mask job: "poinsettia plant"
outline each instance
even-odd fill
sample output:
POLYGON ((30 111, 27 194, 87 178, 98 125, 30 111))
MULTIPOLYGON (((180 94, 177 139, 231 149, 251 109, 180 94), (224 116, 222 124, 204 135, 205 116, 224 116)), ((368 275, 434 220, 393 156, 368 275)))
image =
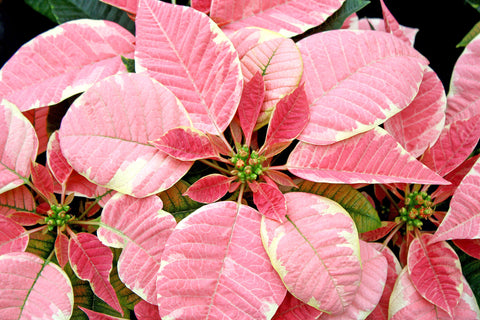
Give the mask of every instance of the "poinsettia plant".
POLYGON ((0 220, 2 224, 0 242, 0 312, 1 318, 183 319, 403 319, 421 314, 432 319, 478 319, 480 312, 471 285, 463 275, 458 255, 445 240, 455 239, 456 246, 478 259, 478 206, 473 194, 479 185, 477 157, 470 157, 480 137, 477 85, 467 67, 478 63, 478 40, 473 40, 457 63, 448 96, 425 57, 413 48, 415 30, 399 25, 381 0, 384 20, 358 20, 355 13, 367 3, 359 0, 249 2, 245 1, 192 1, 191 7, 152 0, 108 1, 81 7, 87 13, 113 10, 108 20, 66 19, 63 7, 54 5, 46 14, 63 23, 28 42, 2 67, 0 81, 0 220), (376 213, 382 205, 389 214, 376 213), (131 20, 118 12, 123 9, 131 20))

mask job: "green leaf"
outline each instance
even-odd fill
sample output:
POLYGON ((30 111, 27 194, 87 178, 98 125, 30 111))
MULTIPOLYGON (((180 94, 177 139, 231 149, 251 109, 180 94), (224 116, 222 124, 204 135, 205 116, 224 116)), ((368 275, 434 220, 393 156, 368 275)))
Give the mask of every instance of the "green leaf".
POLYGON ((135 61, 134 59, 130 59, 123 56, 121 56, 122 61, 126 68, 129 73, 135 73, 135 61))
POLYGON ((292 38, 296 42, 310 35, 324 31, 337 29, 341 28, 347 18, 354 13, 358 12, 360 10, 370 3, 370 0, 346 0, 340 8, 322 24, 320 26, 313 28, 302 34, 292 38))
POLYGON ((475 24, 475 25, 464 37, 457 45, 456 47, 458 48, 460 47, 464 47, 479 34, 480 34, 480 22, 479 22, 475 24))
POLYGON ((321 183, 316 183, 305 180, 298 184, 298 189, 293 191, 313 193, 333 200, 340 204, 351 216, 355 223, 359 233, 361 233, 377 229, 381 226, 381 221, 377 212, 365 196, 350 185, 321 183))
MULTIPOLYGON (((120 279, 118 273, 117 264, 120 254, 122 250, 117 248, 112 249, 114 254, 112 270, 110 274, 110 282, 115 290, 120 303, 124 311, 133 310, 135 305, 142 300, 141 298, 125 286, 125 285, 120 279)), ((127 312, 124 313, 128 314, 127 312)))
POLYGON ((480 12, 480 0, 466 0, 466 2, 470 4, 473 8, 480 12))
POLYGON ((34 254, 46 260, 54 249, 54 244, 56 237, 52 232, 44 233, 41 230, 30 235, 28 246, 26 251, 34 254))
POLYGON ((460 260, 462 267, 462 271, 475 296, 476 300, 480 302, 480 261, 464 253, 459 250, 457 250, 460 260))
POLYGON ((181 180, 173 186, 167 190, 159 194, 160 197, 163 203, 163 209, 173 215, 178 222, 203 205, 203 204, 194 201, 188 197, 182 195, 186 191, 190 185, 186 181, 181 180))
POLYGON ((60 24, 72 20, 85 18, 90 19, 110 20, 119 24, 128 30, 133 33, 135 29, 135 24, 124 11, 97 0, 91 0, 87 1, 83 0, 25 0, 31 7, 52 20, 60 24))
POLYGON ((70 263, 67 263, 64 268, 64 272, 65 271, 69 277, 72 284, 74 295, 74 307, 72 316, 70 320, 88 320, 88 316, 82 311, 77 307, 80 306, 88 308, 93 305, 93 299, 94 295, 89 283, 86 281, 79 279, 71 268, 70 263))

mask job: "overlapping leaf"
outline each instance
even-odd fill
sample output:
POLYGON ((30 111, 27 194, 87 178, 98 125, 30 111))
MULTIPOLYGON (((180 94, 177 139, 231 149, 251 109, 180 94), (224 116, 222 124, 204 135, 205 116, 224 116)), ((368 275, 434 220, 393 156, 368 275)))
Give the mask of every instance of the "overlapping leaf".
POLYGON ((473 167, 463 180, 453 196, 450 205, 449 211, 435 233, 434 237, 434 241, 439 241, 451 239, 480 239, 480 201, 477 195, 480 191, 480 161, 477 161, 473 167))
POLYGON ((183 162, 171 157, 152 146, 147 142, 157 139, 170 129, 180 126, 190 126, 190 121, 182 105, 168 89, 146 75, 129 73, 110 77, 98 83, 75 101, 63 119, 59 133, 62 152, 74 169, 97 184, 127 194, 139 197, 144 197, 167 189, 182 177, 191 166, 192 162, 183 162))
POLYGON ((418 93, 415 98, 409 106, 397 114, 390 118, 384 123, 384 127, 413 157, 417 158, 429 147, 434 145, 443 129, 445 121, 446 97, 442 83, 438 77, 432 69, 427 68, 418 93))
POLYGON ((121 9, 129 13, 134 14, 136 13, 138 4, 138 0, 102 0, 102 2, 104 2, 121 9))
POLYGON ((51 319, 68 320, 72 314, 73 304, 73 293, 69 278, 57 265, 48 262, 31 253, 21 252, 16 252, 0 255, 0 295, 2 298, 0 301, 0 318, 5 319, 51 319))
MULTIPOLYGON (((370 18, 364 18, 360 19, 356 22, 352 23, 349 27, 349 29, 358 30, 372 30, 372 25, 375 31, 383 31, 387 32, 385 27, 385 23, 384 19, 380 18, 374 18, 368 17, 370 18)), ((403 34, 409 39, 409 43, 413 46, 415 41, 416 34, 418 33, 419 29, 400 25, 400 28, 403 34)))
POLYGON ((98 231, 99 239, 106 245, 124 248, 118 262, 118 271, 120 278, 127 287, 149 302, 156 304, 156 280, 162 255, 166 241, 176 224, 173 216, 162 210, 162 202, 156 195, 141 199, 134 198, 126 195, 118 194, 108 201, 103 211, 101 220, 108 228, 101 227, 98 231))
POLYGON ((9 216, 17 212, 34 213, 36 212, 35 207, 36 207, 34 199, 32 193, 25 186, 21 186, 6 192, 0 194, 0 215, 9 216))
POLYGON ((259 212, 266 217, 281 222, 285 222, 286 208, 286 203, 285 198, 283 194, 276 185, 274 186, 267 183, 258 183, 254 181, 248 184, 253 192, 253 200, 259 212))
POLYGON ((303 56, 305 88, 310 107, 310 122, 300 136, 300 140, 316 144, 330 144, 347 138, 370 129, 380 124, 409 105, 417 93, 428 61, 408 44, 387 33, 374 31, 335 30, 312 35, 297 43, 303 56))
POLYGON ((48 142, 47 151, 47 164, 51 172, 55 178, 60 184, 64 184, 73 172, 73 169, 64 157, 60 147, 59 136, 58 131, 55 131, 51 136, 48 142))
POLYGON ((29 178, 31 170, 31 164, 36 158, 38 147, 38 140, 34 129, 31 124, 21 113, 17 107, 3 99, 0 103, 0 193, 13 189, 20 185, 24 184, 25 180, 29 178))
POLYGON ((288 292, 281 305, 279 307, 275 315, 271 320, 315 320, 319 319, 323 314, 322 312, 310 306, 294 297, 293 295, 288 292))
POLYGON ((37 136, 39 140, 39 145, 38 154, 42 153, 46 150, 49 138, 48 125, 47 121, 48 119, 49 107, 40 107, 42 108, 33 109, 23 112, 23 114, 32 124, 35 129, 37 136))
POLYGON ((288 158, 287 165, 288 170, 297 176, 311 181, 335 183, 383 183, 400 182, 426 184, 449 184, 443 179, 414 158, 408 153, 384 130, 379 127, 351 138, 326 146, 318 146, 302 142, 297 145, 288 158))
POLYGON ((235 114, 241 95, 243 83, 238 56, 232 44, 215 23, 205 15, 191 8, 173 5, 154 0, 140 0, 137 15, 136 33, 137 37, 135 59, 137 72, 146 70, 149 74, 167 87, 180 99, 191 116, 193 126, 205 132, 217 134, 225 130, 235 114))
POLYGON ((83 19, 69 22, 56 27, 35 38, 20 48, 17 52, 3 67, 1 71, 0 90, 1 97, 15 104, 23 111, 55 104, 71 96, 84 91, 94 83, 106 77, 126 70, 121 60, 121 56, 132 57, 134 49, 134 36, 117 24, 109 21, 83 19))
POLYGON ((213 20, 220 25, 225 32, 231 33, 244 27, 254 26, 279 32, 288 37, 300 34, 313 27, 320 25, 331 15, 342 6, 343 0, 311 0, 307 1, 295 0, 276 0, 252 2, 245 0, 212 0, 210 11, 210 15, 213 20))
POLYGON ((335 202, 329 199, 308 193, 293 192, 285 195, 287 202, 287 221, 283 223, 266 218, 262 219, 261 233, 263 242, 272 264, 281 277, 284 284, 293 295, 305 303, 321 311, 335 313, 343 312, 354 300, 361 278, 361 269, 358 234, 353 221, 345 210, 335 202))
POLYGON ((199 179, 193 184, 188 189, 184 194, 188 196, 195 201, 203 203, 213 203, 221 198, 229 191, 230 185, 233 179, 224 175, 218 174, 210 174, 199 179))
POLYGON ((453 310, 459 302, 463 292, 462 272, 459 258, 454 251, 445 241, 432 243, 432 236, 428 234, 423 234, 421 238, 415 238, 410 245, 408 253, 408 269, 411 280, 418 292, 427 300, 446 311, 448 314, 453 315, 453 310))
POLYGON ((263 76, 260 72, 257 72, 249 81, 245 83, 239 107, 237 113, 241 128, 245 137, 245 144, 250 145, 252 134, 262 107, 265 96, 265 88, 263 76))
POLYGON ((11 252, 19 252, 23 251, 27 248, 28 242, 28 234, 25 234, 25 229, 10 218, 0 215, 0 255, 11 252))
POLYGON ((277 274, 273 269, 262 245, 259 232, 261 217, 257 211, 242 204, 239 208, 235 202, 216 202, 202 207, 180 222, 168 240, 163 256, 157 286, 159 308, 161 317, 167 319, 214 319, 218 318, 229 319, 270 319, 285 296, 286 290, 277 274))
POLYGON ((263 101, 261 112, 255 124, 257 128, 266 124, 270 118, 271 114, 279 100, 286 95, 291 93, 299 84, 303 71, 303 65, 301 56, 297 47, 293 41, 269 30, 257 28, 245 28, 240 30, 231 36, 231 40, 238 52, 242 68, 242 73, 246 81, 250 81, 256 73, 260 72, 263 78, 265 87, 265 97, 263 101))

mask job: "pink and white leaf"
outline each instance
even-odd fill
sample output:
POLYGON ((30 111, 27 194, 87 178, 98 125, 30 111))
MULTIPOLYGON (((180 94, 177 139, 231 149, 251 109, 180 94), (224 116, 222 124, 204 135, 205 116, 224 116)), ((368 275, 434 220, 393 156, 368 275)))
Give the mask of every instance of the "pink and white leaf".
POLYGON ((304 74, 305 88, 310 108, 310 121, 298 139, 309 143, 326 145, 342 140, 375 127, 402 110, 410 104, 418 92, 428 61, 408 44, 388 33, 364 30, 335 30, 315 34, 299 41, 297 45, 300 49, 304 62, 304 74))
POLYGON ((187 190, 184 195, 189 196, 192 200, 203 203, 212 203, 222 198, 229 190, 230 186, 233 181, 232 177, 228 177, 224 175, 218 174, 211 174, 201 178, 191 185, 187 190))
POLYGON ((121 72, 127 72, 120 56, 133 57, 135 38, 127 30, 115 23, 109 21, 80 19, 62 24, 38 36, 21 47, 3 67, 1 71, 0 84, 0 96, 5 99, 17 105, 21 111, 52 105, 76 94, 83 92, 96 82, 108 76, 121 72))
POLYGON ((0 194, 24 184, 24 180, 29 178, 31 170, 31 164, 36 158, 38 147, 38 139, 34 129, 31 124, 21 113, 16 106, 4 100, 0 104, 0 194))
POLYGON ((161 320, 160 315, 159 317, 158 306, 155 304, 151 304, 147 302, 144 300, 142 300, 135 305, 134 309, 135 315, 138 320, 161 320))
MULTIPOLYGON (((77 172, 73 171, 69 177, 65 189, 67 193, 74 193, 78 197, 94 198, 105 194, 109 190, 96 184, 88 180, 77 172)), ((59 190, 55 190, 55 192, 59 193, 63 192, 60 187, 59 190)))
POLYGON ((410 40, 408 36, 404 33, 401 27, 395 18, 391 13, 385 4, 383 0, 380 0, 381 7, 382 9, 382 13, 384 20, 385 27, 385 31, 390 33, 397 37, 398 38, 410 44, 410 40))
POLYGON ((209 13, 211 4, 211 0, 192 0, 191 3, 191 7, 197 10, 207 14, 209 13))
POLYGON ((311 1, 289 0, 274 0, 263 2, 255 2, 244 0, 212 0, 210 11, 210 17, 218 24, 222 26, 222 30, 228 34, 245 27, 255 26, 281 33, 284 37, 291 37, 303 33, 307 30, 321 24, 337 10, 342 6, 343 0, 328 0, 324 1, 316 0, 311 1))
POLYGON ((480 69, 477 62, 480 57, 480 37, 477 36, 467 45, 455 64, 452 74, 447 100, 446 121, 446 125, 457 120, 463 120, 472 118, 479 113, 480 107, 480 69))
POLYGON ((242 96, 237 113, 241 128, 245 137, 245 144, 250 145, 252 134, 262 107, 265 95, 265 89, 263 75, 258 71, 249 81, 245 83, 243 93, 242 91, 242 96))
POLYGON ((87 315, 89 320, 125 320, 125 318, 121 318, 98 312, 91 310, 85 308, 79 305, 78 307, 87 315))
POLYGON ((265 94, 260 115, 256 121, 256 129, 268 123, 268 122, 277 103, 285 96, 291 93, 299 85, 303 71, 303 64, 301 55, 298 48, 292 40, 269 30, 257 28, 246 28, 240 30, 232 35, 231 39, 238 52, 242 67, 242 73, 246 81, 250 81, 256 73, 260 72, 263 76, 265 87, 265 94))
POLYGON ((459 302, 463 292, 462 271, 459 258, 455 252, 445 241, 437 242, 432 242, 432 235, 428 234, 424 234, 419 238, 415 238, 410 245, 408 253, 408 271, 412 282, 420 295, 435 305, 446 311, 449 315, 453 315, 453 311, 459 302))
POLYGON ((89 233, 79 233, 75 235, 73 232, 69 232, 70 238, 68 250, 69 260, 73 270, 80 279, 89 281, 92 289, 95 294, 118 312, 123 313, 122 309, 119 302, 114 289, 109 281, 109 276, 112 266, 113 253, 109 248, 102 244, 98 238, 94 235, 89 233))
POLYGON ((381 243, 376 243, 374 242, 369 244, 377 249, 387 260, 387 276, 385 285, 382 296, 375 309, 368 315, 367 320, 381 320, 388 319, 389 302, 390 298, 392 292, 399 274, 402 270, 400 263, 395 255, 388 247, 384 247, 381 243))
POLYGON ((258 320, 271 318, 286 294, 286 290, 281 280, 271 265, 262 243, 259 232, 261 217, 256 210, 244 205, 238 206, 233 202, 218 202, 201 207, 180 222, 168 240, 163 256, 157 283, 158 301, 161 319, 180 319, 184 320, 204 318, 247 319, 258 320))
POLYGON ((328 314, 322 316, 322 319, 332 320, 335 319, 339 320, 350 319, 364 319, 372 312, 379 302, 385 287, 387 278, 388 268, 387 260, 380 252, 376 250, 373 244, 362 241, 360 241, 360 249, 362 264, 362 278, 356 295, 351 305, 350 304, 344 313, 328 315, 328 314))
POLYGON ((39 140, 39 145, 38 154, 42 153, 46 150, 50 134, 48 130, 48 124, 47 119, 49 111, 49 107, 42 107, 38 108, 29 110, 22 113, 32 124, 35 129, 37 136, 39 140))
POLYGON ((346 211, 337 203, 329 199, 312 194, 297 192, 285 194, 287 205, 287 221, 283 223, 263 217, 261 229, 262 240, 274 268, 279 274, 288 290, 296 297, 305 303, 323 312, 336 313, 344 312, 353 301, 361 280, 361 271, 360 252, 358 236, 354 222, 346 211))
POLYGON ((286 206, 286 202, 284 194, 275 186, 265 183, 257 183, 256 181, 252 181, 249 185, 253 191, 253 201, 256 206, 258 210, 262 215, 266 217, 277 221, 282 222, 286 221, 285 216, 287 212, 286 206))
POLYGON ((48 198, 53 194, 54 190, 54 183, 53 178, 49 171, 45 166, 35 162, 31 162, 31 178, 33 183, 38 190, 44 195, 48 198))
POLYGON ((31 253, 23 252, 16 252, 0 255, 0 295, 2 298, 0 301, 0 319, 48 319, 69 320, 72 314, 74 302, 74 296, 72 286, 68 277, 62 269, 53 263, 49 263, 31 253))
POLYGON ((150 303, 157 304, 156 279, 165 245, 176 224, 174 217, 170 214, 162 210, 163 204, 159 197, 155 196, 139 199, 118 193, 109 200, 103 209, 101 221, 109 228, 101 227, 98 231, 98 237, 105 245, 124 248, 118 262, 118 274, 123 283, 131 290, 150 303), (114 228, 115 232, 109 231, 114 228))
POLYGON ((56 130, 50 137, 47 147, 47 164, 51 172, 54 176, 57 181, 61 184, 65 184, 67 180, 73 172, 73 169, 64 157, 60 147, 59 134, 56 130))
POLYGON ((56 257, 61 268, 64 268, 67 263, 68 263, 69 259, 68 253, 69 241, 68 237, 63 233, 59 232, 57 235, 55 242, 54 248, 56 257))
POLYGON ((116 7, 125 11, 131 14, 135 14, 137 10, 138 4, 138 0, 101 0, 101 1, 116 7))
POLYGON ((194 128, 188 127, 182 127, 178 128, 174 128, 167 131, 163 136, 156 140, 150 141, 150 144, 154 146, 161 151, 181 161, 193 161, 201 159, 214 158, 219 156, 214 146, 206 134, 194 128))
MULTIPOLYGON (((263 150, 267 150, 271 147, 288 142, 289 144, 291 142, 300 134, 307 124, 309 120, 309 108, 305 93, 304 86, 302 85, 290 94, 281 99, 276 106, 269 123, 265 142, 259 153, 262 153, 263 150)), ((266 151, 267 155, 270 152, 266 151)))
POLYGON ((191 117, 194 127, 202 131, 214 134, 219 134, 225 130, 235 114, 240 101, 243 82, 238 56, 232 44, 215 23, 204 14, 189 7, 177 6, 154 0, 140 0, 136 20, 136 32, 137 36, 135 58, 137 72, 144 71, 170 89, 182 102, 191 117))
POLYGON ((13 220, 0 214, 0 255, 12 252, 22 252, 27 248, 29 237, 24 228, 13 220))
POLYGON ((183 162, 167 155, 148 143, 159 138, 170 129, 180 126, 190 126, 191 124, 186 111, 176 97, 164 86, 144 74, 129 73, 110 77, 96 84, 73 103, 64 117, 59 132, 61 151, 75 170, 98 185, 137 197, 144 197, 168 189, 186 173, 191 166, 192 162, 183 162))
POLYGON ((450 207, 445 217, 435 233, 434 237, 434 241, 438 241, 456 239, 480 239, 480 200, 477 195, 480 191, 480 159, 475 164, 459 185, 452 198, 450 203, 450 207))
POLYGON ((443 86, 439 78, 431 68, 427 67, 417 95, 410 105, 397 114, 390 118, 384 123, 384 127, 413 157, 417 158, 424 153, 427 148, 434 145, 443 129, 445 121, 446 97, 443 86))
POLYGON ((442 131, 439 138, 435 144, 425 152, 422 158, 422 162, 427 166, 442 176, 444 176, 453 170, 466 160, 474 149, 480 137, 480 114, 468 119, 455 121, 446 125, 442 131))
POLYGON ((390 300, 389 315, 388 319, 395 320, 413 319, 424 320, 441 320, 456 319, 475 320, 480 316, 480 312, 472 292, 466 280, 462 278, 464 290, 461 300, 454 310, 453 316, 448 315, 445 311, 423 298, 418 292, 412 282, 408 272, 408 267, 405 267, 399 275, 390 300))
POLYGON ((384 130, 379 127, 339 142, 329 145, 316 145, 300 142, 291 153, 287 161, 287 167, 290 172, 301 178, 316 182, 341 183, 389 183, 398 182, 428 184, 449 184, 445 180, 418 161, 402 148, 398 142, 384 130))
POLYGON ((0 194, 0 215, 6 216, 10 216, 18 212, 27 213, 36 213, 35 209, 36 205, 32 193, 25 186, 21 186, 6 192, 0 194))
POLYGON ((271 320, 314 320, 321 319, 321 317, 324 313, 295 298, 291 293, 287 292, 287 294, 281 305, 279 307, 275 315, 271 320))
POLYGON ((267 177, 274 181, 274 183, 278 184, 282 186, 293 187, 297 187, 297 186, 290 176, 282 172, 271 169, 268 170, 264 172, 267 177))
MULTIPOLYGON (((357 21, 353 21, 347 29, 360 30, 371 30, 371 26, 373 26, 374 30, 387 32, 385 27, 385 23, 384 19, 380 18, 362 18, 357 21)), ((409 42, 413 47, 416 35, 420 29, 416 28, 413 28, 401 25, 400 24, 400 29, 404 35, 408 38, 409 42)))

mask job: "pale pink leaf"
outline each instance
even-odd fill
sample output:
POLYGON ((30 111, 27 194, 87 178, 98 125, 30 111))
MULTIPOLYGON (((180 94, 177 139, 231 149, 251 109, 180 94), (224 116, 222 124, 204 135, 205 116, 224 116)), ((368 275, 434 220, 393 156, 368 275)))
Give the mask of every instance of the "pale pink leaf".
POLYGON ((480 114, 468 119, 455 121, 446 125, 442 131, 436 143, 424 153, 421 161, 427 166, 442 176, 444 176, 460 165, 464 161, 465 161, 474 149, 480 137, 480 114))
POLYGON ((266 140, 259 153, 261 153, 264 149, 268 155, 268 149, 278 145, 291 142, 300 134, 307 124, 309 120, 309 109, 303 84, 290 94, 281 99, 276 106, 269 123, 266 136, 266 140))
POLYGON ((159 138, 170 129, 180 126, 191 126, 187 114, 180 102, 167 88, 144 74, 129 73, 110 77, 96 84, 74 102, 63 119, 59 133, 61 149, 65 157, 76 171, 95 183, 107 188, 138 197, 144 197, 168 189, 186 173, 193 162, 183 162, 171 157, 147 143, 159 138))
POLYGON ((191 3, 192 8, 205 13, 208 14, 210 10, 211 2, 213 0, 192 0, 191 3))
POLYGON ((304 62, 304 74, 305 88, 310 108, 310 122, 300 136, 300 140, 316 144, 330 144, 347 138, 373 128, 408 106, 417 94, 428 61, 408 44, 390 34, 383 32, 364 30, 357 31, 349 30, 336 30, 314 34, 300 41, 296 44, 300 49, 304 62))
POLYGON ((435 233, 434 237, 434 241, 438 241, 454 239, 480 239, 480 200, 478 196, 480 189, 480 159, 475 164, 459 185, 452 198, 450 203, 450 207, 445 217, 435 233))
POLYGON ((446 124, 459 120, 469 119, 478 114, 480 109, 480 68, 477 67, 480 56, 480 37, 476 36, 465 48, 463 52, 458 59, 454 67, 451 78, 450 87, 447 98, 446 124))
POLYGON ((476 259, 480 259, 480 239, 455 239, 457 240, 453 240, 453 243, 460 249, 467 254, 476 259))
POLYGON ((201 178, 191 185, 185 193, 184 195, 189 196, 192 200, 203 203, 212 203, 218 200, 224 196, 228 192, 230 185, 232 181, 232 177, 228 177, 220 174, 211 174, 201 178))
POLYGON ((119 302, 114 289, 109 281, 112 264, 113 254, 110 248, 103 245, 95 235, 88 233, 81 233, 75 234, 71 231, 68 250, 69 260, 73 270, 80 279, 89 281, 93 291, 96 295, 117 311, 123 313, 122 309, 119 302))
POLYGON ((263 77, 265 88, 265 97, 263 101, 261 112, 255 124, 257 129, 267 123, 277 103, 286 95, 291 93, 294 89, 298 87, 303 71, 303 63, 299 50, 293 41, 269 30, 257 28, 246 28, 240 30, 231 36, 231 40, 238 52, 242 67, 242 73, 246 81, 250 81, 256 73, 260 72, 263 77))
POLYGON ((408 253, 408 269, 411 280, 418 292, 427 300, 441 308, 449 314, 453 316, 453 310, 459 302, 463 292, 462 271, 459 258, 455 252, 445 241, 437 242, 432 242, 432 235, 428 234, 424 234, 419 238, 415 238, 410 245, 408 253))
POLYGON ((158 309, 158 305, 151 304, 143 300, 142 300, 135 305, 134 309, 135 315, 138 320, 161 320, 158 309))
POLYGON ((255 26, 278 32, 287 37, 289 37, 303 33, 307 30, 321 24, 337 10, 342 6, 343 0, 311 0, 307 1, 295 0, 279 0, 259 1, 255 2, 244 0, 212 0, 210 12, 210 16, 217 24, 221 25, 223 30, 228 34, 245 27, 255 26))
POLYGON ((0 215, 9 216, 17 212, 23 212, 34 213, 36 212, 35 207, 36 207, 34 199, 32 193, 25 186, 21 186, 6 192, 0 194, 0 215))
POLYGON ((314 320, 321 319, 322 312, 308 305, 294 297, 293 295, 288 292, 281 305, 279 307, 275 315, 271 320, 314 320))
POLYGON ((400 263, 395 255, 388 247, 384 246, 380 243, 370 243, 370 245, 377 249, 387 260, 387 276, 385 285, 382 296, 375 309, 368 315, 367 320, 383 320, 388 319, 389 300, 395 284, 398 277, 402 269, 400 263))
POLYGON ((47 262, 32 253, 20 252, 5 254, 0 256, 0 295, 2 298, 0 301, 0 319, 51 319, 66 320, 70 319, 73 310, 74 298, 73 291, 70 280, 63 270, 53 263, 47 262))
POLYGON ((428 184, 449 184, 447 182, 413 157, 400 146, 397 141, 384 130, 379 127, 331 145, 321 146, 300 142, 291 153, 287 162, 287 167, 290 172, 301 178, 316 182, 341 183, 387 183, 398 182, 428 184))
POLYGON ((65 184, 67 180, 72 173, 73 169, 64 157, 60 147, 59 134, 56 130, 50 137, 47 148, 47 164, 51 172, 54 176, 57 181, 61 184, 65 184))
POLYGON ((101 0, 101 1, 109 4, 125 11, 131 14, 135 14, 137 10, 138 2, 138 0, 101 0))
POLYGON ((344 312, 354 299, 361 279, 361 268, 359 243, 357 231, 354 223, 349 214, 338 204, 332 200, 309 193, 294 192, 285 194, 287 205, 287 221, 282 223, 263 217, 261 228, 262 240, 273 266, 279 274, 288 290, 296 297, 305 303, 321 311, 335 313, 344 312))
POLYGON ((162 210, 163 204, 159 197, 155 196, 139 199, 118 193, 108 201, 103 210, 101 220, 108 228, 101 227, 98 231, 98 237, 106 245, 124 248, 118 262, 118 274, 123 283, 131 290, 150 303, 157 303, 156 280, 160 266, 161 258, 166 242, 176 225, 174 217, 170 214, 162 210), (114 229, 116 233, 108 230, 114 229))
POLYGON ((57 258, 59 264, 63 269, 68 262, 69 259, 68 254, 68 252, 69 240, 67 236, 61 232, 60 231, 57 235, 55 242, 55 254, 57 258))
POLYGON ((127 72, 120 56, 133 57, 135 37, 119 25, 110 21, 81 19, 68 22, 58 26, 38 36, 21 47, 3 67, 0 74, 0 96, 5 99, 17 105, 21 111, 52 105, 76 94, 83 92, 96 82, 108 76, 121 72, 127 72))
POLYGON ((258 320, 271 318, 286 294, 286 290, 277 274, 271 265, 261 241, 259 232, 261 215, 255 210, 245 205, 238 206, 233 202, 218 202, 203 206, 180 222, 168 240, 162 259, 161 269, 158 277, 157 286, 159 308, 162 319, 194 320, 199 319, 247 319, 258 320))
POLYGON ((36 158, 38 147, 38 139, 34 129, 31 124, 22 114, 17 107, 2 99, 0 103, 0 193, 13 189, 25 183, 25 180, 29 178, 31 170, 31 164, 36 158))
POLYGON ((24 116, 30 121, 35 129, 37 136, 39 140, 39 145, 38 154, 42 153, 46 150, 49 138, 48 126, 47 119, 49 111, 49 107, 41 107, 37 109, 33 109, 23 112, 24 116))
POLYGON ((0 255, 11 252, 19 252, 23 251, 27 248, 29 237, 24 228, 13 220, 7 217, 0 215, 0 255))
POLYGON ((210 141, 207 135, 194 128, 188 127, 172 128, 158 139, 148 142, 152 145, 171 156, 182 161, 193 161, 201 159, 214 158, 219 156, 214 146, 210 141))
POLYGON ((245 83, 244 88, 238 110, 237 111, 238 118, 245 138, 245 144, 250 145, 252 134, 263 104, 265 93, 264 79, 260 72, 257 72, 249 81, 245 83))
POLYGON ((264 216, 268 218, 273 219, 277 221, 282 222, 286 221, 285 216, 287 212, 286 205, 286 201, 284 196, 282 192, 275 186, 265 183, 257 183, 256 181, 252 181, 249 185, 253 191, 253 201, 257 208, 260 213, 264 216))
POLYGON ((426 320, 448 320, 452 319, 475 320, 480 317, 480 312, 472 292, 466 280, 462 277, 464 292, 460 301, 454 310, 453 316, 448 315, 447 313, 435 305, 424 299, 415 288, 408 273, 408 267, 404 267, 398 278, 390 299, 388 320, 403 320, 407 319, 426 320))
POLYGON ((113 316, 98 312, 87 309, 79 305, 78 307, 87 315, 89 320, 125 320, 125 318, 121 318, 113 316))
POLYGON ((384 127, 412 156, 416 158, 423 154, 426 149, 434 145, 443 129, 445 121, 446 98, 444 89, 440 80, 433 70, 427 67, 423 80, 420 86, 418 94, 409 106, 397 114, 390 118, 384 123, 384 127))
POLYGON ((380 0, 380 2, 382 10, 382 14, 384 19, 385 27, 386 32, 388 32, 392 34, 398 38, 410 44, 410 41, 406 34, 405 34, 397 21, 386 6, 383 0, 380 0))
POLYGON ((177 6, 154 0, 140 0, 136 20, 136 33, 137 37, 135 57, 136 71, 145 71, 170 89, 182 102, 189 113, 194 127, 208 133, 219 134, 225 130, 235 114, 241 97, 243 82, 238 56, 232 44, 215 23, 204 14, 189 7, 177 6))
POLYGON ((360 250, 362 262, 362 278, 356 295, 351 305, 349 305, 345 312, 339 314, 323 315, 322 319, 330 320, 359 319, 364 319, 372 312, 379 302, 383 292, 386 283, 388 268, 387 259, 380 252, 376 250, 373 244, 362 241, 360 241, 360 250))
MULTIPOLYGON (((373 26, 374 30, 387 32, 384 19, 380 18, 362 18, 357 21, 353 21, 347 29, 360 30, 371 30, 371 26, 373 26)), ((413 47, 416 35, 419 29, 400 25, 400 29, 404 35, 408 38, 409 42, 413 47)))

